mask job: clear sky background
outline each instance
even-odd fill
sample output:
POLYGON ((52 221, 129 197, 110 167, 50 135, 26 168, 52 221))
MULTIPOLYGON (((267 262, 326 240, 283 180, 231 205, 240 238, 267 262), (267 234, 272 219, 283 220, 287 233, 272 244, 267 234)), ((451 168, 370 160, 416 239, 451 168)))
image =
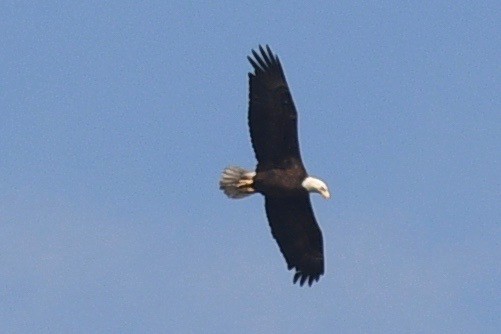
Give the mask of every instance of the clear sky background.
POLYGON ((497 1, 462 1, 390 2, 355 4, 351 1, 322 2, 262 1, 179 2, 71 1, 33 2, 1 1, 0 14, 0 332, 5 333, 212 333, 499 333, 501 326, 501 167, 501 69, 501 4, 497 1), (255 163, 246 123, 249 64, 245 57, 260 44, 268 44, 280 56, 298 110, 302 155, 309 172, 326 180, 333 196, 328 202, 316 194, 311 199, 325 239, 326 274, 312 288, 295 286, 267 224, 260 195, 237 201, 228 199, 218 189, 219 172, 230 163, 252 168, 255 163))

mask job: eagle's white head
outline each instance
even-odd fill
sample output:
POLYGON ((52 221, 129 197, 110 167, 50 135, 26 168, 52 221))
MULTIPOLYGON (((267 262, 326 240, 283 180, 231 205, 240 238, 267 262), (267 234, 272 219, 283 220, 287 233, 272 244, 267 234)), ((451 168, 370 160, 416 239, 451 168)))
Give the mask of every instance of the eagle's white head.
POLYGON ((309 176, 307 177, 306 177, 302 183, 302 186, 309 192, 316 192, 322 195, 325 199, 329 199, 330 198, 330 194, 327 186, 322 180, 309 176))

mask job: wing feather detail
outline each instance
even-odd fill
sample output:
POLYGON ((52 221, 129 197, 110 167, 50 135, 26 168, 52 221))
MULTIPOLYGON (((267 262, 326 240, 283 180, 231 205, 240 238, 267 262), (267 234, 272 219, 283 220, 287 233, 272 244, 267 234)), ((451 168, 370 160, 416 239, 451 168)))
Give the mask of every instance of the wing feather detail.
POLYGON ((318 281, 320 277, 324 272, 323 240, 321 231, 315 219, 310 200, 309 195, 305 195, 285 197, 277 197, 265 196, 265 203, 266 212, 273 236, 277 242, 280 249, 286 261, 289 270, 294 269, 296 270, 293 280, 294 283, 299 282, 301 286, 306 282, 311 286, 314 281, 318 281))
POLYGON ((273 54, 268 45, 265 50, 261 45, 259 48, 260 54, 254 50, 248 59, 254 69, 254 73, 249 73, 249 104, 248 121, 253 148, 258 162, 257 171, 275 168, 304 168, 301 158, 298 140, 297 119, 297 112, 281 65, 277 56, 273 54))

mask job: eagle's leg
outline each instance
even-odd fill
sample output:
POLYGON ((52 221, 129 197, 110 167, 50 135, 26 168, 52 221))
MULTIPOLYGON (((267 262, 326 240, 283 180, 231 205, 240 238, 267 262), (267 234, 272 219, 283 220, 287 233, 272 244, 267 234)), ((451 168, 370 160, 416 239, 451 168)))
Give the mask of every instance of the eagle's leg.
POLYGON ((255 190, 253 187, 254 182, 252 177, 250 177, 247 175, 251 173, 249 173, 244 175, 245 178, 240 179, 237 184, 237 188, 238 188, 243 191, 251 193, 255 192, 255 190))

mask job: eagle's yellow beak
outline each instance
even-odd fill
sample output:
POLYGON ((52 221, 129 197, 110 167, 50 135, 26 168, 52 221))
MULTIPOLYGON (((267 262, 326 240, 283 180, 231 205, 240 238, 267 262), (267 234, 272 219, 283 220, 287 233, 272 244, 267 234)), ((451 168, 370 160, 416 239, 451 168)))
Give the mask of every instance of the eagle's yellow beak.
POLYGON ((321 192, 321 194, 325 199, 329 199, 330 198, 330 194, 328 190, 324 190, 326 191, 321 192))

